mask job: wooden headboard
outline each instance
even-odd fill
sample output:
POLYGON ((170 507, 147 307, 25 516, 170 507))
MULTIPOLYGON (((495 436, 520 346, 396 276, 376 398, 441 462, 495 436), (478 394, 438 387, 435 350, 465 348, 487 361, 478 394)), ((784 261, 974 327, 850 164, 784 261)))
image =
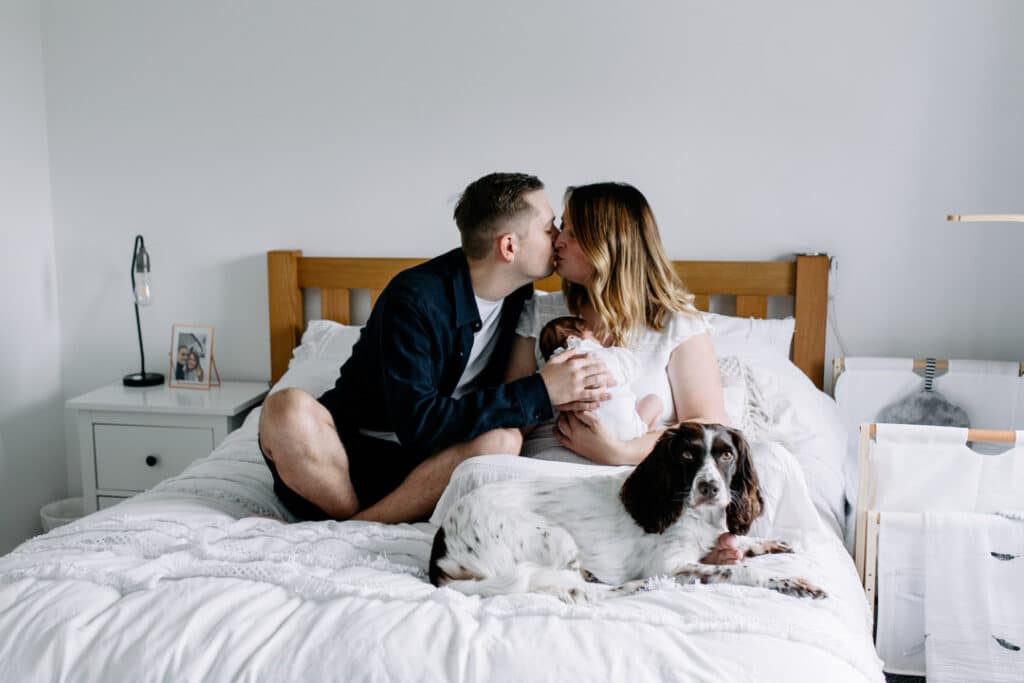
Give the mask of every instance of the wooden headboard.
MULTIPOLYGON (((747 262, 743 261, 675 261, 674 266, 686 285, 696 296, 697 307, 707 311, 711 295, 735 295, 737 316, 766 318, 769 296, 793 296, 796 322, 791 359, 821 389, 824 380, 827 297, 829 262, 826 255, 796 256, 796 261, 747 262)), ((412 258, 359 258, 303 257, 301 251, 269 251, 268 256, 268 286, 272 381, 276 382, 286 371, 293 348, 298 345, 304 328, 302 289, 320 289, 322 318, 348 324, 350 320, 350 289, 368 289, 372 303, 395 274, 425 260, 412 258)), ((536 283, 537 290, 554 291, 561 287, 561 280, 555 275, 536 283)))

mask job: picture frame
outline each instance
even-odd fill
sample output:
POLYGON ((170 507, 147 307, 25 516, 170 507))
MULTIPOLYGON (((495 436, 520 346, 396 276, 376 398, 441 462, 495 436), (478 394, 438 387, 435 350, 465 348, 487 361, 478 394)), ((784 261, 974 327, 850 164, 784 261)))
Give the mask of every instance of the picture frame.
POLYGON ((168 385, 172 388, 209 390, 213 386, 220 386, 220 378, 216 366, 213 353, 214 335, 214 327, 207 325, 186 324, 174 323, 172 329, 170 359, 168 377, 168 385))

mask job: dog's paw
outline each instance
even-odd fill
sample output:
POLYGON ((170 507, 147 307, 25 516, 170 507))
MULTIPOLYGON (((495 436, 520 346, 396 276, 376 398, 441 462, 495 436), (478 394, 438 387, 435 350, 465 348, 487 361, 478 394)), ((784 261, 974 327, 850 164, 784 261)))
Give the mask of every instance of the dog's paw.
POLYGON ((574 586, 571 588, 563 588, 545 591, 544 592, 554 596, 563 602, 568 605, 584 605, 595 600, 594 596, 586 588, 574 586))
POLYGON ((582 605, 587 604, 595 600, 595 596, 590 591, 583 588, 573 587, 555 593, 556 597, 563 602, 570 605, 582 605))
POLYGON ((785 542, 776 540, 770 540, 759 543, 748 550, 747 555, 752 556, 767 554, 790 553, 794 553, 793 547, 789 544, 785 542))
POLYGON ((823 599, 827 597, 827 593, 820 588, 801 578, 773 578, 768 581, 768 587, 779 592, 789 596, 801 598, 808 597, 814 599, 823 599))
POLYGON ((619 597, 637 594, 651 591, 653 588, 650 580, 645 579, 632 580, 611 588, 609 593, 619 597))

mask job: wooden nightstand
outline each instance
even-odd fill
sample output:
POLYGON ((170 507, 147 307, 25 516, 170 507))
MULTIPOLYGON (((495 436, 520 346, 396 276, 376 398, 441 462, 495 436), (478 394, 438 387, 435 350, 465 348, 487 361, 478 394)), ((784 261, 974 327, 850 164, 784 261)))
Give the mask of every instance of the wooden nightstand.
POLYGON ((232 431, 241 425, 248 412, 262 401, 269 389, 263 382, 227 382, 209 390, 171 389, 165 385, 151 388, 128 388, 119 381, 66 401, 68 411, 74 411, 77 424, 82 471, 83 505, 86 513, 108 507, 181 473, 192 461, 207 455, 232 431))

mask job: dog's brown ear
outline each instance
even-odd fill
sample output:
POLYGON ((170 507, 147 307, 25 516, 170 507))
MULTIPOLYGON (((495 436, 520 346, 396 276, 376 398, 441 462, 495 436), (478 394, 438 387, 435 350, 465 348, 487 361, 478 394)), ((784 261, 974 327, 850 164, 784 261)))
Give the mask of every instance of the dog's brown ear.
POLYGON ((739 430, 728 428, 728 432, 732 439, 736 452, 736 468, 731 481, 731 501, 727 508, 727 529, 734 534, 747 534, 754 520, 761 514, 763 507, 763 499, 760 492, 758 479, 750 453, 750 448, 745 438, 739 430))
POLYGON ((667 430, 657 442, 651 452, 634 470, 624 483, 620 491, 620 498, 626 510, 638 525, 648 533, 662 533, 678 520, 684 508, 685 495, 677 489, 678 467, 675 463, 676 455, 673 443, 677 434, 676 430, 667 430))

